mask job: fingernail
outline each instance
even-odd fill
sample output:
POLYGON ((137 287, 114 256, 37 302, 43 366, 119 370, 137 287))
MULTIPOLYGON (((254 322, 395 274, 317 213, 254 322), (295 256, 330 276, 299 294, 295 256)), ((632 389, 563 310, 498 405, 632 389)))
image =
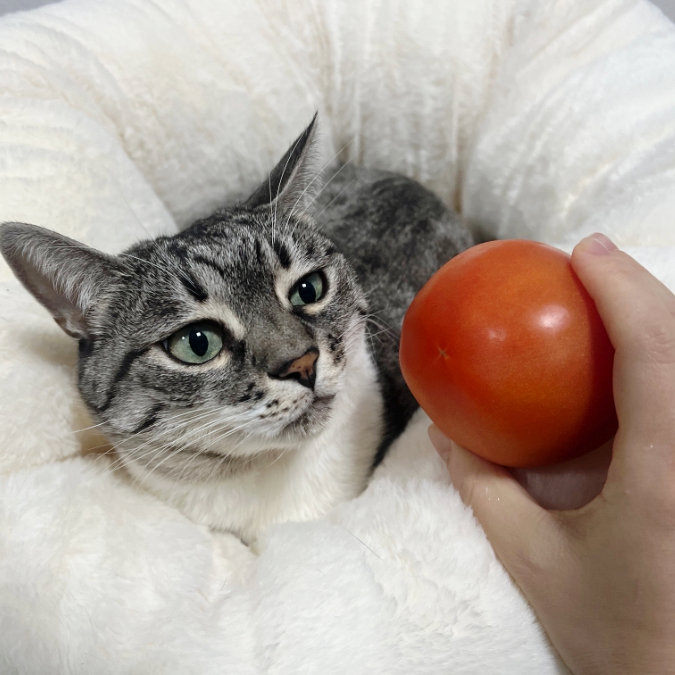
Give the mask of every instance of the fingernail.
POLYGON ((437 451, 443 460, 447 462, 447 460, 452 448, 452 441, 445 436, 435 425, 431 425, 428 429, 428 434, 431 441, 437 451))
POLYGON ((618 249, 618 247, 605 235, 601 233, 594 233, 581 241, 577 247, 582 253, 587 253, 593 255, 606 255, 618 249))

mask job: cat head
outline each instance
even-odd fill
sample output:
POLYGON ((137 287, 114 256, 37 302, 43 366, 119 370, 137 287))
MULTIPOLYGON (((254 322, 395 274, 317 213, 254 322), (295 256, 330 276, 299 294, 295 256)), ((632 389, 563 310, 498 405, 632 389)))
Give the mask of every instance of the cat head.
POLYGON ((106 255, 64 236, 36 226, 8 222, 0 230, 0 250, 20 281, 49 311, 64 331, 79 341, 78 382, 83 399, 127 462, 175 479, 204 479, 245 466, 257 457, 277 453, 317 435, 326 426, 343 383, 351 353, 363 339, 366 304, 350 266, 328 238, 317 229, 310 214, 319 179, 312 160, 316 152, 316 117, 246 203, 217 212, 176 235, 141 242, 117 256, 106 255))

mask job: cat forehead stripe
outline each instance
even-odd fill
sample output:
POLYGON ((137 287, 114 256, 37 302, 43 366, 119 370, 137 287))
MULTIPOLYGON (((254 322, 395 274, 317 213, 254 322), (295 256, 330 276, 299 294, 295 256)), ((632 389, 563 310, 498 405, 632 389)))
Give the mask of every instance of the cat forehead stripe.
POLYGON ((203 302, 208 299, 208 293, 200 284, 193 279, 189 278, 186 274, 180 274, 179 279, 190 295, 199 302, 203 302))
POLYGON ((227 329, 237 341, 242 341, 246 334, 245 326, 229 307, 226 306, 210 299, 208 299, 201 304, 201 308, 207 312, 207 316, 202 317, 220 321, 227 329))
POLYGON ((281 265, 284 269, 288 269, 291 265, 291 256, 289 250, 285 244, 276 237, 272 242, 272 247, 278 258, 281 265))

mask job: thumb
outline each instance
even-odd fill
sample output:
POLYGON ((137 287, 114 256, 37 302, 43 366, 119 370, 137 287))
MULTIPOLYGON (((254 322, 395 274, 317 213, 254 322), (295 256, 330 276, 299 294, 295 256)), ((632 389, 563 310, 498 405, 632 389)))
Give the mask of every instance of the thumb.
POLYGON ((672 463, 672 432, 675 413, 675 295, 636 261, 621 250, 602 234, 595 234, 576 245, 572 257, 572 266, 594 302, 615 348, 613 381, 615 402, 619 423, 619 436, 628 441, 614 446, 615 467, 626 461, 625 477, 632 479, 639 476, 648 485, 662 477, 671 485, 675 474, 672 463))
POLYGON ((552 556, 560 554, 560 538, 559 523, 555 514, 540 507, 506 469, 485 460, 459 446, 443 435, 439 429, 432 425, 429 429, 429 436, 436 449, 447 464, 452 482, 465 504, 471 507, 476 518, 484 530, 497 555, 506 569, 525 592, 531 587, 535 573, 540 570, 544 571, 556 566, 552 556))

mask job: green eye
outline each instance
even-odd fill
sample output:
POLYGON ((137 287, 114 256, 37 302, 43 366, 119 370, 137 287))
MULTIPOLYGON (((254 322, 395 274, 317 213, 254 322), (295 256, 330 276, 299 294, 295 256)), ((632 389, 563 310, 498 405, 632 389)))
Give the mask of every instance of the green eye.
POLYGON ((173 357, 187 364, 200 364, 210 361, 220 353, 223 345, 223 334, 215 325, 206 323, 194 323, 183 328, 164 341, 164 347, 173 357))
POLYGON ((302 306, 314 303, 321 299, 324 294, 324 279, 321 273, 315 272, 302 278, 291 290, 289 297, 291 304, 295 306, 302 306))

